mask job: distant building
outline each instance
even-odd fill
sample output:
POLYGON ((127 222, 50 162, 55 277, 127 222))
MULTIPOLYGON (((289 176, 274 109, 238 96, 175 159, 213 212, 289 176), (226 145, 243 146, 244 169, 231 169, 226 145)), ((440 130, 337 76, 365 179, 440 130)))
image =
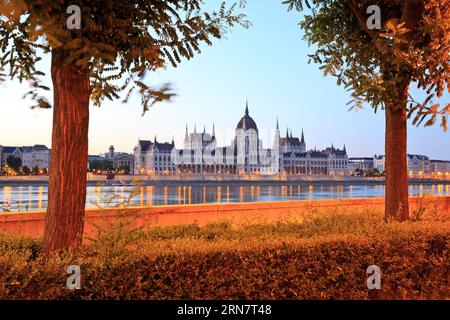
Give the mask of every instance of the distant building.
POLYGON ((302 129, 301 140, 299 138, 293 137, 292 132, 292 130, 287 129, 286 132, 286 136, 280 139, 280 148, 282 152, 298 152, 305 153, 306 151, 306 144, 305 142, 303 130, 302 129))
POLYGON ((450 161, 438 160, 431 160, 431 164, 432 170, 433 173, 439 176, 450 176, 450 161))
POLYGON ((134 150, 135 165, 133 170, 137 174, 174 174, 178 173, 187 174, 259 174, 263 175, 274 174, 300 175, 305 174, 342 175, 348 174, 348 158, 346 148, 339 149, 332 146, 321 151, 317 150, 307 151, 303 130, 300 138, 292 136, 292 132, 288 129, 285 137, 281 138, 278 122, 276 124, 274 139, 272 148, 265 149, 259 137, 259 131, 256 123, 249 114, 248 103, 243 116, 238 123, 235 130, 235 136, 230 145, 223 147, 217 147, 214 124, 211 134, 206 132, 206 127, 199 133, 195 125, 193 133, 189 133, 187 126, 182 149, 176 149, 174 142, 161 144, 147 140, 140 140, 134 150))
POLYGON ((424 174, 431 173, 432 171, 431 161, 429 157, 422 155, 408 154, 407 157, 407 162, 408 170, 409 174, 424 174))
MULTIPOLYGON (((428 156, 423 155, 411 154, 407 154, 407 163, 408 173, 411 175, 423 174, 432 173, 432 168, 431 161, 428 156)), ((374 159, 374 168, 376 168, 381 172, 385 171, 385 155, 375 155, 373 159, 374 159)))
POLYGON ((361 171, 368 172, 373 170, 374 168, 374 158, 366 157, 350 157, 348 161, 348 169, 350 173, 356 173, 357 171, 361 171))
POLYGON ((282 166, 279 171, 287 174, 302 175, 314 174, 325 175, 344 175, 348 174, 348 159, 345 148, 341 150, 331 146, 322 151, 312 150, 305 152, 286 152, 282 153, 282 166))
POLYGON ((40 169, 48 169, 50 165, 51 150, 44 145, 36 145, 32 146, 24 146, 20 147, 16 146, 8 146, 0 147, 0 166, 3 167, 7 165, 7 158, 10 156, 14 156, 20 158, 22 161, 22 166, 25 166, 29 168, 33 168, 37 167, 40 169))
POLYGON ((22 166, 26 166, 29 168, 33 168, 37 167, 40 169, 48 169, 50 165, 51 150, 44 145, 35 145, 31 147, 22 147, 22 166))
POLYGON ((161 143, 157 142, 156 135, 153 142, 146 140, 138 140, 138 144, 134 149, 134 174, 163 174, 170 175, 176 173, 176 167, 171 158, 172 151, 175 147, 174 140, 170 143, 161 143))
POLYGON ((117 169, 122 169, 127 168, 132 173, 134 169, 134 158, 133 154, 131 154, 123 152, 115 152, 115 149, 113 145, 111 145, 108 152, 103 155, 102 155, 104 159, 111 161, 113 164, 114 169, 119 170, 117 169))
POLYGON ((383 155, 375 155, 373 159, 373 165, 374 169, 376 169, 381 173, 383 173, 385 170, 385 156, 383 155))

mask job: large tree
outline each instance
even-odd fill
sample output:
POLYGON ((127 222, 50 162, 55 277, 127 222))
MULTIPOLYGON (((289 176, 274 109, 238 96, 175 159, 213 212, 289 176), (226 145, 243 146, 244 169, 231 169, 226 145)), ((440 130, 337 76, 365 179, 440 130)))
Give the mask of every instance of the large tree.
POLYGON ((385 141, 386 163, 386 196, 385 215, 386 219, 407 220, 408 216, 407 135, 407 119, 412 116, 414 124, 433 125, 439 116, 443 127, 447 131, 447 117, 450 112, 450 104, 439 104, 443 95, 449 87, 450 11, 450 0, 298 0, 285 0, 289 10, 296 9, 302 12, 305 4, 311 10, 309 14, 305 14, 300 24, 309 43, 317 47, 315 53, 310 55, 312 61, 319 64, 325 74, 335 76, 339 85, 344 85, 352 94, 352 106, 361 107, 367 102, 376 111, 381 108, 385 111, 386 127, 385 141), (409 89, 411 84, 417 85, 419 94, 425 94, 425 99, 418 100, 411 95, 409 89))
POLYGON ((44 73, 37 68, 42 55, 51 54, 51 76, 53 84, 53 115, 52 152, 48 192, 48 204, 44 240, 44 252, 48 254, 63 249, 78 247, 82 242, 86 193, 86 177, 88 153, 89 102, 99 106, 106 99, 112 100, 123 98, 125 102, 134 91, 140 94, 144 112, 154 103, 170 99, 174 95, 167 84, 158 88, 147 83, 146 75, 169 64, 176 66, 182 58, 191 59, 200 49, 202 42, 210 45, 213 38, 222 38, 229 28, 237 24, 248 26, 244 14, 234 14, 236 3, 229 8, 223 2, 217 12, 205 12, 203 0, 118 0, 114 1, 98 0, 15 0, 11 1, 0 1, 0 68, 4 70, 3 78, 7 76, 32 83, 32 90, 26 94, 37 102, 36 107, 47 108, 52 106, 39 91, 49 89, 41 83, 44 73))

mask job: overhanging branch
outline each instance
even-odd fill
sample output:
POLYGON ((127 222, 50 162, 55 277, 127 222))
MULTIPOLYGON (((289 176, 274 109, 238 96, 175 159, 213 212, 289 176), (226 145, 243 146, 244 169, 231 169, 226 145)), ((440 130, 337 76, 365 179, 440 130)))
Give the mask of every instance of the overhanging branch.
POLYGON ((352 0, 348 0, 346 1, 355 17, 356 17, 360 26, 371 38, 380 53, 385 53, 386 49, 385 49, 381 40, 378 33, 368 28, 366 18, 364 14, 362 14, 361 10, 352 0))

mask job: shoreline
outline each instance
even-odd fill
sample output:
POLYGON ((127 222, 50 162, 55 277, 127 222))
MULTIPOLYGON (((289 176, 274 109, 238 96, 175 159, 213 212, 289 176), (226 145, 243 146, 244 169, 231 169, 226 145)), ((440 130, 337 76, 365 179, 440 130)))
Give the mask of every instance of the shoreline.
MULTIPOLYGON (((158 179, 151 179, 155 177, 131 176, 117 176, 116 181, 119 180, 126 182, 126 186, 168 186, 199 185, 212 186, 253 185, 257 186, 272 185, 365 185, 384 185, 385 181, 384 177, 322 177, 324 176, 283 177, 287 179, 263 179, 245 180, 228 177, 221 179, 208 177, 204 178, 198 177, 192 177, 189 180, 184 177, 169 177, 169 179, 162 177, 158 179)), ((0 176, 0 187, 10 186, 14 187, 27 186, 48 186, 48 176, 0 176)), ((409 179, 408 185, 423 184, 429 185, 438 184, 450 185, 450 180, 428 179, 409 179)), ((88 176, 87 187, 103 186, 107 186, 105 176, 88 176)), ((123 185, 113 185, 120 187, 123 185)))
MULTIPOLYGON (((302 213, 309 213, 312 207, 318 212, 342 208, 349 212, 361 210, 374 210, 384 212, 384 198, 375 197, 371 198, 303 200, 269 201, 234 203, 217 203, 182 205, 137 206, 110 208, 85 208, 86 221, 85 228, 85 235, 95 235, 99 227, 111 226, 111 222, 128 220, 135 229, 142 228, 189 224, 196 222, 200 225, 223 221, 256 221, 262 219, 266 221, 278 221, 297 217, 302 213)), ((26 236, 39 237, 43 235, 45 223, 45 211, 29 211, 27 212, 10 212, 0 213, 0 232, 26 236)), ((450 196, 439 196, 424 198, 410 195, 409 200, 411 211, 428 206, 439 209, 440 214, 450 215, 450 196)))

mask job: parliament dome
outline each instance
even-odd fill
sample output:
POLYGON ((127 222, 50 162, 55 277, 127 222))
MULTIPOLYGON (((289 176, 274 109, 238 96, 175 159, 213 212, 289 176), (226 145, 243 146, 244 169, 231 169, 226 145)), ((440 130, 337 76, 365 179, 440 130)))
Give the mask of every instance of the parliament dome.
POLYGON ((257 126, 254 120, 249 116, 248 103, 247 103, 245 111, 245 115, 241 118, 237 125, 236 129, 242 129, 246 130, 253 129, 257 131, 258 131, 257 126))

